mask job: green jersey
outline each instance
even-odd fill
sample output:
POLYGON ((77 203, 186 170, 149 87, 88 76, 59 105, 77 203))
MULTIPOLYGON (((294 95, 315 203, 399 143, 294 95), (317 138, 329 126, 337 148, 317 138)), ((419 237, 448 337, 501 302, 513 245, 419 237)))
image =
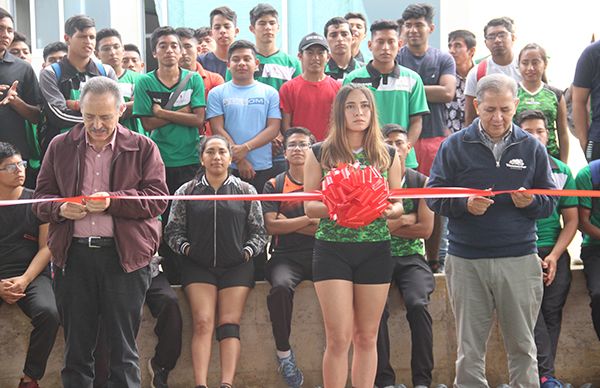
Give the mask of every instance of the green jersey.
POLYGON ((536 92, 531 93, 525 89, 520 82, 518 90, 519 103, 516 112, 515 117, 524 110, 539 110, 543 112, 547 120, 548 137, 547 148, 551 156, 556 158, 560 158, 559 144, 557 138, 557 116, 559 103, 563 93, 559 90, 544 83, 536 92))
MULTIPOLYGON (((254 79, 260 82, 273 87, 278 91, 284 83, 296 77, 302 73, 301 66, 298 59, 280 51, 277 52, 269 56, 264 56, 260 54, 257 54, 257 58, 260 63, 254 74, 254 79)), ((230 81, 232 77, 230 72, 227 69, 225 81, 230 81)))
MULTIPOLYGON (((122 95, 125 102, 128 102, 132 100, 134 95, 135 81, 142 75, 138 73, 127 69, 118 79, 118 85, 122 95)), ((133 131, 145 135, 149 135, 144 129, 139 118, 135 117, 130 117, 128 118, 121 118, 120 123, 125 127, 133 131)))
MULTIPOLYGON (((424 255, 424 245, 422 239, 410 239, 391 235, 391 255, 400 257, 414 255, 424 255)), ((424 188, 427 177, 413 169, 407 167, 403 183, 402 188, 424 188)), ((404 210, 404 214, 418 213, 419 202, 425 199, 403 199, 402 203, 404 210)))
MULTIPOLYGON (((321 219, 315 235, 315 239, 334 242, 371 242, 386 241, 390 240, 390 235, 386 220, 380 217, 368 225, 358 228, 350 228, 341 226, 335 221, 328 219, 321 219)), ((355 154, 355 160, 358 161, 363 168, 368 165, 368 161, 365 152, 362 150, 355 154)), ((382 173, 387 179, 387 172, 382 173)))
MULTIPOLYGON (((421 77, 415 72, 398 64, 390 74, 382 74, 374 68, 371 61, 367 66, 353 71, 344 78, 343 84, 356 83, 366 85, 373 93, 376 101, 379 123, 380 127, 389 124, 397 124, 409 131, 410 118, 415 115, 423 115, 429 113, 425 91, 421 77)), ((406 160, 406 167, 413 168, 419 167, 413 147, 406 160)))
MULTIPOLYGON (((591 173, 589 165, 587 165, 580 170, 576 177, 576 185, 578 190, 594 190, 593 186, 591 173)), ((590 220, 591 224, 599 228, 600 228, 600 209, 598 209, 598 204, 596 204, 595 209, 592 205, 594 200, 590 197, 579 197, 579 206, 591 210, 590 220)), ((585 234, 583 234, 582 248, 583 247, 595 245, 600 245, 600 240, 596 240, 585 234)))
MULTIPOLYGON (((560 197, 558 203, 550 217, 536 220, 537 230, 537 247, 551 247, 555 245, 562 228, 560 220, 560 210, 572 207, 577 207, 578 203, 577 197, 560 197)), ((571 189, 576 189, 575 181, 569 168, 566 164, 556 158, 550 156, 550 162, 552 169, 552 175, 557 188, 570 190, 571 189)))
MULTIPOLYGON (((150 137, 154 140, 158 147, 166 167, 178 167, 200 163, 197 149, 199 142, 199 133, 197 127, 191 127, 173 123, 169 123, 153 130, 150 137)), ((141 75, 135 84, 135 93, 133 115, 137 117, 153 117, 152 105, 157 104, 164 108, 179 84, 178 83, 169 88, 162 83, 158 78, 155 70, 145 75, 141 75)), ((195 71, 177 98, 171 110, 176 111, 186 106, 192 109, 206 106, 203 80, 195 71)), ((190 71, 184 69, 180 69, 180 83, 190 71)))

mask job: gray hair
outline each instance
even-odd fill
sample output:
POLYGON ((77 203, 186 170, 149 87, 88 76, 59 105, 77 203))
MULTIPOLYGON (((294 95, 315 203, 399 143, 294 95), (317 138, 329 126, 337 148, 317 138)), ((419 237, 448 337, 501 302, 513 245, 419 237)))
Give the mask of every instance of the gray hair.
POLYGON ((114 98, 116 102, 116 108, 119 109, 123 102, 123 99, 117 82, 107 77, 101 76, 97 76, 88 80, 85 84, 81 92, 80 97, 80 104, 83 105, 85 98, 87 94, 101 95, 106 94, 111 94, 114 98))
POLYGON ((497 73, 499 74, 494 74, 488 75, 480 79, 478 83, 477 82, 476 98, 478 102, 482 102, 486 92, 491 92, 497 94, 507 91, 510 91, 514 99, 517 97, 517 89, 518 89, 516 81, 512 78, 506 75, 497 73))

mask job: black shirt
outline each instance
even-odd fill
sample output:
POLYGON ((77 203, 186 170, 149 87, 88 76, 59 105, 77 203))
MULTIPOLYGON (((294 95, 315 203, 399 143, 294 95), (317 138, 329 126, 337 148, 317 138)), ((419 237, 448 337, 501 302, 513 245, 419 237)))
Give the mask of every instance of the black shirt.
POLYGON ((227 62, 223 61, 216 56, 213 52, 209 52, 204 55, 199 56, 197 59, 205 70, 220 74, 224 79, 226 78, 227 62))
MULTIPOLYGON (((274 235, 271 244, 273 250, 273 254, 284 254, 304 252, 312 252, 315 240, 313 236, 306 235, 299 233, 292 233, 283 235, 274 235)), ((284 215, 287 218, 297 218, 305 215, 303 201, 262 201, 263 213, 273 212, 284 215)), ((285 172, 269 180, 264 187, 263 194, 303 192, 303 185, 293 180, 287 172, 285 172), (283 187, 277 187, 279 183, 284 176, 283 187)))
MULTIPOLYGON (((32 213, 32 204, 23 204, 25 205, 6 206, 0 207, 0 279, 4 279, 22 275, 26 271, 39 249, 38 241, 39 231, 39 226, 43 223, 32 213)), ((33 190, 25 188, 22 193, 20 199, 29 199, 33 198, 33 190)))
MULTIPOLYGON (((38 82, 35 73, 30 64, 14 56, 6 50, 4 56, 0 61, 0 84, 11 86, 15 79, 19 81, 17 88, 18 96, 27 104, 35 106, 40 105, 41 101, 41 96, 38 82)), ((31 156, 31 151, 27 141, 26 124, 26 120, 9 105, 2 105, 0 108, 0 141, 8 142, 16 146, 24 160, 28 160, 31 156)), ((6 95, 6 91, 0 93, 0 100, 4 99, 6 95)))

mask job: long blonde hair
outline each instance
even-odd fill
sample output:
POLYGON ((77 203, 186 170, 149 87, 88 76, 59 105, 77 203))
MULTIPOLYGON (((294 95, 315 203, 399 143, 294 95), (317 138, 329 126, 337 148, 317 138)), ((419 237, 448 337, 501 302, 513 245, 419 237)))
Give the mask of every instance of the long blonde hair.
POLYGON ((369 162, 369 164, 381 171, 385 171, 390 167, 391 159, 384 140, 383 135, 378 123, 376 106, 372 92, 364 85, 350 83, 346 85, 339 90, 334 101, 328 136, 323 142, 321 150, 321 164, 324 169, 331 169, 336 167, 341 163, 355 163, 355 157, 346 134, 345 103, 350 93, 355 90, 360 90, 368 100, 371 111, 371 116, 364 137, 363 144, 363 148, 369 162))

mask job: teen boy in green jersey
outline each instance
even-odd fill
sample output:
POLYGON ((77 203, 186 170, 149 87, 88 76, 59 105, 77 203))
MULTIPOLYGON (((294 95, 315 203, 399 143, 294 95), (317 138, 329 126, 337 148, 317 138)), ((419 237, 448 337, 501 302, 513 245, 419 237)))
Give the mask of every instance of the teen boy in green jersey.
MULTIPOLYGON (((577 197, 560 197, 556 208, 550 217, 537 220, 537 239, 538 254, 544 263, 544 291, 541 308, 534 330, 537 353, 537 357, 541 388, 552 388, 559 387, 558 382, 555 377, 554 363, 561 326, 562 312, 571 285, 570 257, 567 248, 577 231, 578 224, 577 197), (561 216, 564 225, 561 227, 561 216)), ((547 119, 541 110, 527 110, 520 113, 515 120, 520 127, 535 137, 546 147, 548 142, 548 137, 547 119)), ((552 168, 552 175, 559 189, 575 189, 576 185, 568 166, 557 158, 550 156, 550 164, 552 168)))

